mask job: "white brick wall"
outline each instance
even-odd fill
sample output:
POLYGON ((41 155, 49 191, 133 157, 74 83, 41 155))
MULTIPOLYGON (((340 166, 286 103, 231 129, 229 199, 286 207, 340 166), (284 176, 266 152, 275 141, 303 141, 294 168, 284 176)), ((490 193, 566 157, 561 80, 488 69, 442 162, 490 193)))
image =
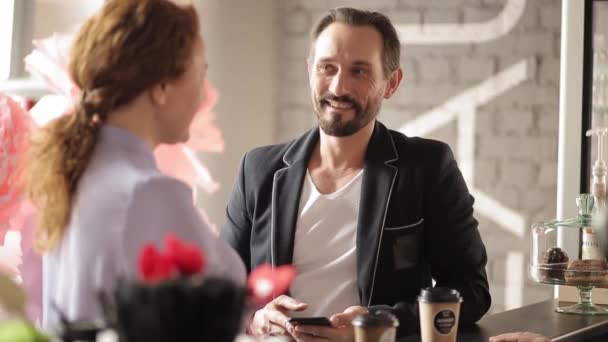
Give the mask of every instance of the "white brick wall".
POLYGON ((474 57, 468 58, 464 57, 459 61, 457 61, 457 69, 458 79, 461 83, 466 84, 478 83, 479 82, 486 79, 494 74, 496 62, 494 57, 474 57))
POLYGON ((403 59, 399 62, 403 71, 403 81, 402 79, 403 84, 416 84, 420 82, 418 62, 412 59, 403 59))
POLYGON ((541 163, 539 174, 538 183, 541 187, 545 187, 549 188, 554 187, 555 183, 555 179, 557 178, 557 169, 553 162, 548 161, 541 163))
POLYGON ((559 7, 547 7, 541 9, 540 16, 541 14, 540 21, 542 28, 551 29, 551 30, 555 29, 559 30, 561 26, 561 15, 559 7))
POLYGON ((424 105, 429 106, 434 104, 438 104, 438 101, 446 100, 457 93, 453 86, 444 83, 438 84, 434 84, 435 82, 428 84, 421 83, 415 84, 411 82, 407 83, 407 82, 402 85, 403 89, 399 89, 398 96, 392 99, 398 104, 407 106, 416 105, 424 105))
POLYGON ((495 117, 499 134, 508 135, 513 135, 524 138, 530 134, 530 132, 533 128, 533 124, 534 118, 532 110, 520 109, 515 109, 513 110, 508 110, 498 113, 495 117))
POLYGON ((419 78, 422 83, 427 83, 431 84, 444 83, 448 81, 453 78, 451 74, 449 63, 448 59, 444 58, 428 58, 419 61, 419 78))
POLYGON ((542 6, 539 1, 535 0, 530 0, 532 1, 527 1, 527 5, 524 14, 517 26, 514 28, 514 32, 520 33, 531 32, 537 32, 540 26, 539 10, 542 6))
POLYGON ((415 9, 418 10, 427 8, 438 9, 454 9, 458 8, 461 2, 455 1, 437 1, 415 0, 400 0, 399 2, 402 7, 415 9))
POLYGON ((324 10, 344 6, 354 7, 364 9, 377 10, 388 9, 392 9, 396 8, 399 1, 397 0, 376 0, 372 1, 364 0, 299 0, 295 1, 283 1, 294 3, 291 5, 314 11, 317 10, 324 10))
MULTIPOLYGON (((492 137, 496 135, 497 129, 495 123, 496 120, 495 115, 499 112, 493 109, 479 108, 477 111, 476 126, 477 134, 477 138, 482 137, 488 136, 492 137)), ((477 146, 481 145, 478 142, 477 146)))
POLYGON ((494 8, 484 8, 478 7, 468 6, 464 8, 464 23, 483 22, 489 20, 496 16, 498 11, 494 8))
POLYGON ((559 81, 560 77, 559 72, 559 65, 560 61, 559 58, 546 58, 541 61, 540 65, 539 80, 543 85, 548 84, 552 85, 559 86, 559 81))
POLYGON ((475 184, 469 184, 469 186, 473 185, 476 187, 483 189, 487 189, 489 188, 498 182, 498 164, 493 160, 489 160, 477 159, 475 165, 475 173, 483 177, 476 177, 475 184))
POLYGON ((305 62, 310 50, 309 47, 309 39, 308 35, 302 35, 304 36, 292 37, 281 42, 280 46, 282 50, 284 59, 289 59, 298 61, 301 63, 305 62))
POLYGON ((415 10, 399 10, 391 12, 391 20, 401 23, 414 25, 415 24, 422 24, 422 12, 415 10))
POLYGON ((482 159, 498 161, 504 159, 502 158, 508 154, 505 153, 511 149, 516 149, 515 147, 521 139, 516 137, 509 137, 487 134, 478 131, 478 137, 476 143, 477 148, 476 157, 482 159))
POLYGON ((540 134, 551 137, 552 136, 557 136, 558 132, 558 114, 559 114, 557 105, 553 107, 549 106, 543 106, 543 108, 538 110, 538 126, 540 134))
POLYGON ((442 23, 457 23, 461 22, 460 17, 461 19, 461 11, 457 9, 424 9, 423 12, 423 24, 442 23))
POLYGON ((516 41, 516 37, 513 35, 508 35, 500 37, 495 40, 481 44, 472 45, 473 52, 472 55, 477 56, 495 56, 499 59, 509 57, 513 57, 513 54, 516 41))
POLYGON ((517 36, 515 40, 515 52, 520 53, 526 55, 532 54, 547 55, 551 55, 553 50, 553 34, 550 32, 528 32, 517 36))
POLYGON ((299 84, 297 85, 307 84, 308 80, 308 76, 306 62, 302 60, 299 61, 301 62, 298 66, 294 65, 289 65, 292 67, 286 67, 283 65, 277 66, 283 71, 280 75, 280 80, 282 85, 291 84, 299 84))
MULTIPOLYGON (((492 41, 476 44, 410 45, 402 47, 402 65, 405 75, 404 83, 393 99, 383 104, 380 119, 390 127, 396 128, 457 95, 523 60, 532 60, 532 69, 525 81, 487 103, 478 107, 476 115, 474 184, 470 184, 524 217, 528 226, 533 222, 554 218, 555 212, 558 109, 560 16, 561 0, 528 0, 522 18, 509 33, 492 41)), ((308 51, 308 31, 319 17, 332 7, 342 5, 378 10, 386 14, 397 24, 464 24, 490 20, 502 11, 507 0, 347 0, 277 0, 279 39, 278 65, 279 93, 277 104, 277 124, 276 141, 294 138, 316 122, 311 111, 305 61, 308 51)), ((507 302, 504 297, 506 284, 504 259, 507 252, 514 250, 529 254, 529 236, 521 239, 507 232, 489 218, 478 214, 480 231, 488 249, 489 260, 488 269, 493 297, 493 312, 503 310, 507 302)), ((526 282, 523 298, 525 305, 551 297, 551 288, 529 282, 525 266, 521 271, 526 282)), ((447 142, 458 153, 456 121, 426 135, 447 142)))
POLYGON ((508 0, 482 0, 482 4, 486 6, 503 6, 506 2, 508 0))
POLYGON ((290 36, 307 36, 312 20, 312 13, 306 11, 300 8, 296 8, 289 12, 290 18, 291 18, 289 22, 283 21, 281 26, 283 30, 283 32, 290 36))
MULTIPOLYGON (((522 196, 527 195, 527 192, 530 191, 530 186, 534 184, 538 178, 536 168, 533 162, 525 161, 510 161, 502 163, 501 172, 501 176, 500 183, 507 186, 511 190, 515 191, 518 193, 522 192, 522 196)), ((518 204, 513 206, 518 207, 518 204)))

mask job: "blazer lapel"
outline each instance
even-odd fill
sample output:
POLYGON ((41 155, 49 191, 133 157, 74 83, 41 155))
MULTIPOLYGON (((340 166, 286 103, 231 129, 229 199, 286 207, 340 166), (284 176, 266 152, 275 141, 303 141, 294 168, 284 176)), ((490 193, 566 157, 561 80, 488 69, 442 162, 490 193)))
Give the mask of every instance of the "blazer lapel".
POLYGON ((272 199, 271 254, 272 265, 277 266, 292 263, 293 255, 295 233, 300 199, 304 177, 305 177, 309 158, 312 151, 319 139, 318 127, 310 131, 292 144, 283 157, 285 167, 275 172, 273 180, 272 199))
POLYGON ((398 155, 389 131, 382 123, 377 122, 366 153, 365 170, 363 177, 358 220, 356 245, 357 257, 357 281, 362 305, 370 306, 372 297, 381 239, 390 198, 397 175, 398 168, 390 164, 398 160, 398 155))

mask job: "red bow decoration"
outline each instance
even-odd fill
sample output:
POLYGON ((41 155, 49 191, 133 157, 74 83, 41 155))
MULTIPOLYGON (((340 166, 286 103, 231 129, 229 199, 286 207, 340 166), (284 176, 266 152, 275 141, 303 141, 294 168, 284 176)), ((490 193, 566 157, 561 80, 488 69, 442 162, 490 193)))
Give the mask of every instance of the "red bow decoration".
MULTIPOLYGON (((206 265, 206 258, 200 249, 194 245, 183 242, 174 233, 168 233, 165 237, 165 252, 160 251, 151 243, 147 243, 141 248, 139 259, 139 272, 141 280, 148 283, 155 283, 169 279, 177 275, 186 276, 202 273, 206 265)), ((263 305, 271 301, 276 296, 283 294, 288 290, 296 275, 296 269, 291 265, 285 265, 278 267, 273 267, 269 264, 262 264, 251 272, 247 280, 248 294, 254 304, 263 305)))
POLYGON ((140 278, 145 282, 159 282, 173 277, 176 273, 183 276, 187 276, 202 273, 206 265, 206 258, 200 249, 194 245, 183 242, 173 233, 168 233, 165 237, 165 253, 160 252, 152 243, 147 243, 141 248, 139 259, 139 270, 140 278))
POLYGON ((273 300, 273 298, 286 292, 295 278, 296 274, 295 268, 291 265, 285 265, 273 268, 270 264, 262 264, 253 270, 250 274, 247 281, 249 294, 254 304, 263 305, 273 300))

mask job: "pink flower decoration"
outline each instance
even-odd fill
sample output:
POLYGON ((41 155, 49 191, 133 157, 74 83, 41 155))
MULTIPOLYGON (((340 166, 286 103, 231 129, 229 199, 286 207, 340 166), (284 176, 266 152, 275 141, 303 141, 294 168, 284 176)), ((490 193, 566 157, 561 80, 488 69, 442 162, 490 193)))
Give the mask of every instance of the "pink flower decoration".
POLYGON ((26 113, 16 102, 6 95, 0 93, 0 242, 1 242, 5 232, 9 227, 9 219, 14 216, 21 204, 22 196, 14 184, 14 178, 17 165, 25 150, 30 127, 29 117, 26 113))
POLYGON ((26 149, 28 136, 33 125, 27 112, 8 96, 0 93, 0 272, 4 272, 13 277, 21 276, 28 295, 28 313, 31 319, 40 318, 42 284, 41 257, 33 251, 32 245, 34 228, 36 221, 35 209, 22 195, 21 191, 15 185, 13 179, 15 170, 26 149), (8 244, 7 231, 19 232, 11 236, 20 236, 20 242, 8 244))
POLYGON ((23 109, 16 102, 6 95, 0 93, 0 272, 7 273, 13 278, 19 274, 18 268, 22 262, 21 246, 17 244, 10 245, 6 244, 5 236, 9 229, 16 230, 21 226, 15 226, 10 222, 20 215, 23 199, 21 194, 14 183, 15 172, 19 161, 25 150, 30 127, 29 117, 23 109))
POLYGON ((211 83, 207 78, 204 84, 205 99, 195 116, 190 128, 190 138, 186 145, 191 148, 197 151, 202 151, 220 153, 224 151, 224 142, 222 132, 214 123, 216 116, 212 110, 218 102, 219 94, 215 87, 211 83))
POLYGON ((295 266, 290 265, 286 265, 275 267, 274 268, 269 264, 262 264, 255 268, 249 275, 247 280, 248 292, 253 303, 259 305, 264 305, 273 300, 273 298, 286 292, 295 278, 296 274, 295 266))
POLYGON ((34 49, 29 55, 25 57, 25 67, 33 76, 43 81, 45 84, 55 95, 49 95, 42 97, 30 111, 30 115, 37 126, 42 126, 54 119, 69 112, 73 107, 73 102, 78 98, 80 91, 70 78, 68 70, 69 50, 73 39, 73 35, 65 34, 54 34, 50 37, 45 39, 33 41, 34 49))
POLYGON ((80 92, 78 88, 71 80, 68 72, 69 52, 74 36, 70 34, 59 34, 55 33, 49 38, 33 41, 34 49, 29 55, 25 57, 26 69, 34 76, 44 81, 48 88, 55 93, 68 97, 75 98, 80 92))

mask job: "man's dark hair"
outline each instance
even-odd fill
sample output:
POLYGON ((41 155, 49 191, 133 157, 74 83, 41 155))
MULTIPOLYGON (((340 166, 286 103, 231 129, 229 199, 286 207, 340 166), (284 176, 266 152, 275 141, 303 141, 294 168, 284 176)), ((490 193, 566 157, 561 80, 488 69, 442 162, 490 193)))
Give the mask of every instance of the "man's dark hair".
POLYGON ((311 32, 311 47, 310 56, 314 56, 314 45, 319 35, 332 23, 339 22, 354 26, 373 26, 381 34, 383 41, 382 61, 383 67, 383 72, 386 78, 394 71, 398 69, 400 64, 400 42, 396 31, 389 18, 381 13, 363 10, 347 7, 340 7, 331 10, 316 23, 311 32))

